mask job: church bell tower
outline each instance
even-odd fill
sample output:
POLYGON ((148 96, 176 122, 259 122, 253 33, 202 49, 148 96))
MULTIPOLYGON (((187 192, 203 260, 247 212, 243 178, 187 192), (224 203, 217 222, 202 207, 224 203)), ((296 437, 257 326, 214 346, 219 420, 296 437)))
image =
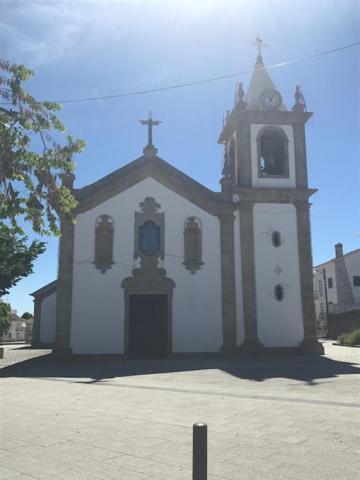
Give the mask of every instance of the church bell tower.
POLYGON ((316 191, 308 188, 305 131, 305 124, 312 115, 307 109, 300 87, 296 86, 294 106, 288 110, 279 91, 274 84, 264 64, 262 54, 263 43, 259 35, 256 40, 258 51, 254 70, 246 94, 241 82, 237 88, 233 110, 227 114, 218 142, 224 146, 224 159, 221 183, 223 195, 237 207, 240 232, 240 243, 242 303, 244 330, 244 340, 241 347, 245 352, 258 351, 265 347, 282 347, 282 336, 294 337, 293 344, 305 350, 322 353, 322 346, 316 341, 314 308, 312 286, 312 263, 309 212, 309 197, 316 191), (298 310, 298 321, 291 324, 291 312, 294 308, 298 310), (263 340, 272 336, 269 344, 265 345, 263 340))

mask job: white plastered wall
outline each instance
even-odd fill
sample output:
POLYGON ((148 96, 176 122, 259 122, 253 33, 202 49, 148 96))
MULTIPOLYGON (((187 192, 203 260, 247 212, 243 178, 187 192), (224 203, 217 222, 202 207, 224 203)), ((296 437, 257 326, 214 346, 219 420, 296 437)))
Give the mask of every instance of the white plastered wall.
POLYGON ((352 288, 355 303, 360 305, 360 286, 354 286, 353 279, 354 276, 360 276, 360 249, 344 256, 345 263, 348 274, 350 284, 352 288))
POLYGON ((325 269, 326 282, 327 296, 328 303, 336 304, 338 303, 337 286, 336 277, 335 262, 329 262, 322 267, 320 267, 325 269), (333 283, 333 286, 329 288, 329 279, 332 279, 333 283))
POLYGON ((54 343, 55 339, 56 321, 56 292, 55 292, 43 298, 41 302, 40 319, 40 341, 46 344, 50 344, 54 343))
POLYGON ((288 125, 274 125, 274 127, 281 128, 287 137, 288 141, 289 167, 289 178, 260 178, 258 175, 258 166, 257 137, 260 130, 270 125, 260 124, 253 124, 251 127, 251 149, 252 187, 263 187, 267 188, 278 187, 296 187, 295 170, 294 138, 293 131, 293 127, 288 125))
POLYGON ((263 204, 254 205, 254 232, 255 254, 256 292, 258 328, 259 339, 265 347, 292 347, 299 346, 303 338, 303 327, 300 283, 297 228, 296 210, 293 204, 263 204), (275 284, 281 284, 284 289, 284 301, 275 300, 274 289, 275 284), (281 233, 282 242, 280 247, 273 247, 271 233, 276 230, 281 233))
POLYGON ((140 210, 139 203, 149 196, 154 198, 160 204, 165 216, 165 254, 164 267, 167 271, 167 276, 173 279, 175 284, 172 308, 172 336, 173 352, 204 352, 219 351, 222 344, 220 243, 219 220, 167 188, 152 178, 148 178, 88 211, 78 215, 75 230, 71 343, 73 353, 124 353, 124 292, 121 286, 122 280, 131 274, 133 267, 134 235, 134 212, 140 210), (110 215, 114 221, 114 240, 113 259, 115 263, 104 275, 92 265, 94 254, 94 232, 95 222, 100 214, 110 215), (190 216, 196 216, 201 220, 203 235, 202 253, 204 265, 193 275, 182 265, 184 252, 183 248, 183 231, 185 219, 190 216))

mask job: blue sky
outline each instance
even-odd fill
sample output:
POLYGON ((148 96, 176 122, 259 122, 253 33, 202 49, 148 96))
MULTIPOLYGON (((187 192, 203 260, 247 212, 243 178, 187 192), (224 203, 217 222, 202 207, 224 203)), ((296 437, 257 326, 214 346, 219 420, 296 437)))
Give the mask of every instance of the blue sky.
MULTIPOLYGON (((1 56, 34 69, 37 75, 27 83, 27 89, 39 99, 56 100, 107 95, 160 87, 253 69, 257 50, 251 44, 259 32, 268 45, 263 56, 267 65, 328 50, 360 40, 360 1, 304 0, 261 1, 247 0, 188 1, 184 0, 34 1, 1 0, 0 32, 1 56)), ((164 122, 153 133, 159 156, 213 190, 219 190, 222 149, 217 143, 224 111, 232 107, 236 80, 242 80, 247 88, 250 75, 159 93, 86 103, 66 103, 60 115, 70 134, 87 142, 86 152, 77 157, 76 187, 81 187, 98 179, 141 155, 146 139, 146 130, 137 123, 151 109, 155 117, 164 122)), ((320 263, 332 257, 335 243, 343 242, 345 252, 360 247, 359 153, 360 99, 359 46, 341 52, 288 65, 269 71, 288 107, 292 107, 295 85, 301 83, 308 109, 315 112, 307 127, 309 186, 320 190, 313 198, 312 219, 313 263, 320 263)), ((29 293, 55 279, 57 274, 57 239, 47 239, 47 251, 35 262, 34 273, 12 289, 7 299, 20 313, 33 308, 29 293)))

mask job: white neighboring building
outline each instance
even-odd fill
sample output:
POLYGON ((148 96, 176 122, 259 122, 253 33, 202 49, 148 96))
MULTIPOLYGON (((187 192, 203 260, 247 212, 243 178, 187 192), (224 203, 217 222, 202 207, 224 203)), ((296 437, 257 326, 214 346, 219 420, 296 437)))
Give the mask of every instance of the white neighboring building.
POLYGON ((314 275, 313 280, 315 308, 317 323, 320 324, 326 321, 327 314, 338 313, 360 308, 360 248, 343 255, 343 245, 339 243, 335 245, 335 258, 314 267, 314 275))
POLYGON ((127 357, 142 357, 221 353, 257 353, 269 349, 292 349, 322 353, 323 349, 316 339, 312 281, 312 267, 309 210, 309 198, 316 191, 308 188, 305 133, 305 124, 312 114, 306 111, 302 93, 296 88, 295 105, 289 111, 267 72, 259 53, 247 94, 239 87, 234 107, 228 115, 218 141, 225 150, 220 192, 211 191, 157 156, 157 151, 152 142, 152 126, 158 123, 150 118, 142 123, 148 125, 148 142, 142 156, 94 183, 80 189, 73 188, 74 176, 64 177, 64 184, 72 189, 78 203, 75 226, 68 218, 62 218, 58 280, 31 294, 35 297, 33 345, 53 344, 55 352, 78 354, 118 354, 127 357))
POLYGON ((11 322, 10 327, 7 333, 0 337, 0 341, 5 342, 24 342, 25 340, 26 321, 22 318, 18 316, 16 310, 11 310, 11 322))

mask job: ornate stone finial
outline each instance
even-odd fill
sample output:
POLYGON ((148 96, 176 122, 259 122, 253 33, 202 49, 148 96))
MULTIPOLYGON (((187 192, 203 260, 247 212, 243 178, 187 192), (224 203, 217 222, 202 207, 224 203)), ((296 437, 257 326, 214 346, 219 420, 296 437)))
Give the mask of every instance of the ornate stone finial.
POLYGON ((295 103, 293 107, 292 108, 293 111, 299 111, 303 112, 306 111, 306 103, 300 85, 297 85, 296 88, 294 96, 295 98, 295 103))
POLYGON ((263 43, 263 41, 259 34, 258 34, 255 40, 256 41, 251 43, 256 46, 258 51, 258 53, 256 61, 259 63, 263 63, 262 54, 262 48, 264 47, 268 47, 269 45, 263 43))
POLYGON ((75 176, 72 172, 65 172, 61 174, 60 177, 62 181, 62 185, 66 187, 70 190, 73 189, 73 185, 76 177, 75 176))
POLYGON ((241 81, 238 85, 236 93, 236 98, 235 103, 239 108, 243 109, 245 108, 247 104, 244 99, 245 95, 245 93, 243 88, 243 84, 241 81))
POLYGON ((226 150, 226 145, 225 147, 223 163, 222 174, 223 178, 230 178, 231 176, 231 171, 230 158, 226 150))
POLYGON ((139 122, 143 125, 147 125, 148 127, 148 142, 147 146, 143 149, 143 153, 148 156, 156 155, 157 151, 157 150, 153 144, 153 139, 152 130, 153 126, 158 126, 158 125, 163 122, 157 120, 153 120, 152 117, 152 113, 153 112, 149 111, 148 116, 148 120, 139 120, 139 122))

